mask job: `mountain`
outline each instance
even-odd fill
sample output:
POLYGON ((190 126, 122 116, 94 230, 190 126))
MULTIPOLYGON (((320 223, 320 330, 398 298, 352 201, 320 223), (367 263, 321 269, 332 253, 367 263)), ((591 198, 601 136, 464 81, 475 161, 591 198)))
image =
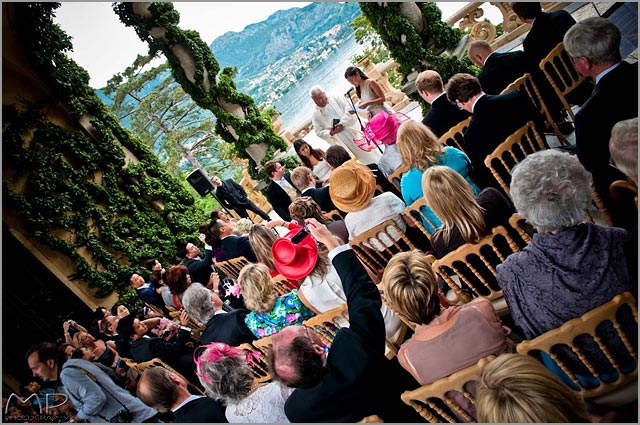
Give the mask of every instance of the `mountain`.
POLYGON ((316 2, 304 7, 278 11, 262 22, 250 25, 240 32, 228 32, 215 39, 210 46, 221 67, 236 67, 238 71, 235 80, 238 90, 252 96, 257 104, 265 103, 272 104, 290 88, 317 66, 344 41, 354 34, 349 23, 361 13, 357 2, 338 3, 332 2, 316 2))

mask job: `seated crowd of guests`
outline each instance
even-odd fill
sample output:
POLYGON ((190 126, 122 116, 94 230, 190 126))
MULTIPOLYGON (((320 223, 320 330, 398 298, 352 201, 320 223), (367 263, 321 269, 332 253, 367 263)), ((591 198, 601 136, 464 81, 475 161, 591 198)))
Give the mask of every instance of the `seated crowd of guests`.
MULTIPOLYGON (((96 310, 96 321, 91 331, 70 320, 63 324, 65 343, 59 346, 42 342, 28 351, 27 360, 38 385, 55 382, 64 387, 72 403, 71 417, 86 421, 113 421, 126 410, 134 422, 356 422, 375 414, 387 422, 417 422, 423 419, 399 397, 403 392, 429 384, 494 355, 470 390, 476 395, 475 406, 460 392, 452 396, 471 417, 481 422, 570 422, 596 420, 575 392, 575 385, 550 356, 533 357, 514 354, 517 341, 535 338, 611 300, 617 294, 637 291, 637 206, 608 194, 611 181, 627 177, 637 185, 637 106, 611 100, 623 90, 637 93, 637 68, 620 60, 620 31, 606 18, 591 18, 575 23, 567 12, 542 13, 539 3, 514 3, 513 11, 533 24, 522 53, 501 57, 484 43, 473 43, 468 56, 484 70, 479 77, 456 73, 445 85, 436 71, 426 70, 417 77, 416 89, 432 108, 421 123, 379 107, 366 124, 367 141, 385 147, 379 162, 363 164, 338 143, 324 152, 299 139, 293 145, 303 164, 289 172, 276 160, 264 164, 270 182, 266 192, 280 218, 243 227, 223 211, 212 211, 211 221, 200 226, 199 243, 185 242, 177 253, 181 261, 165 270, 157 259, 147 261, 148 280, 136 272, 129 281, 147 307, 134 314, 121 304, 96 310), (575 122, 576 149, 547 149, 529 155, 513 168, 508 194, 495 180, 483 161, 500 143, 530 120, 544 138, 543 117, 518 90, 500 94, 506 84, 526 72, 533 72, 529 61, 540 60, 538 37, 548 37, 546 54, 562 40, 580 73, 594 78, 595 91, 583 101, 575 122), (448 304, 442 286, 425 253, 441 259, 462 246, 476 243, 499 225, 505 226, 516 211, 535 229, 531 242, 496 267, 496 277, 510 312, 507 328, 489 300, 480 296, 467 303, 448 304), (377 286, 348 243, 388 219, 398 227, 388 234, 392 239, 409 238, 417 249, 396 253, 386 266, 377 286), (305 320, 346 304, 349 324, 338 330, 330 347, 316 329, 305 327, 305 320), (270 337, 267 361, 272 381, 258 386, 251 371, 257 359, 239 345, 270 337), (440 138, 447 130, 471 116, 461 149, 443 145, 440 138), (597 225, 589 219, 595 190, 609 209, 614 226, 597 225), (220 274, 214 263, 242 257, 248 261, 235 280, 220 274), (402 319, 416 325, 392 357, 384 349, 402 327, 402 319), (424 199, 422 223, 428 237, 419 230, 405 208, 424 199), (150 366, 137 378, 128 364, 148 362, 156 357, 170 367, 150 366), (509 62, 517 64, 498 82, 498 75, 509 62), (611 156, 619 169, 607 165, 611 156), (555 27, 546 33, 543 25, 555 27)), ((618 377, 595 343, 584 348, 601 379, 614 382, 618 377)), ((353 66, 346 78, 365 93, 370 87, 366 75, 353 66)), ((578 365, 571 371, 584 386, 595 385, 594 372, 578 365)), ((372 246, 382 252, 395 242, 384 237, 372 246)), ((632 358, 620 358, 623 371, 638 367, 632 358)), ((603 338, 613 338, 613 326, 603 329, 603 338)), ((636 326, 631 317, 624 326, 636 326)))

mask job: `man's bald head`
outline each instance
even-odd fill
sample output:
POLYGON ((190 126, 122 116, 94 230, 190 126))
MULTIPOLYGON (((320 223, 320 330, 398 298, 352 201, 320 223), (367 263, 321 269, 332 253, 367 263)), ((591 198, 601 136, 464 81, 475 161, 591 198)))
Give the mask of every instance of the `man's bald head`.
POLYGON ((493 51, 492 47, 486 41, 482 40, 473 40, 470 44, 468 56, 472 63, 482 68, 486 59, 493 51))

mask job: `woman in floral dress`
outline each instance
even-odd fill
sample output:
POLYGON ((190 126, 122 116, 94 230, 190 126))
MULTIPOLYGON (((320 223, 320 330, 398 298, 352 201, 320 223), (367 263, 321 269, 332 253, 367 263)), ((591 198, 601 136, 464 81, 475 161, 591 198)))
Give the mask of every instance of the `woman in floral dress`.
POLYGON ((259 338, 272 335, 288 326, 301 323, 315 314, 302 303, 296 289, 285 295, 278 296, 270 276, 269 269, 265 264, 255 263, 244 266, 236 282, 240 285, 245 305, 252 312, 245 317, 246 326, 259 338))

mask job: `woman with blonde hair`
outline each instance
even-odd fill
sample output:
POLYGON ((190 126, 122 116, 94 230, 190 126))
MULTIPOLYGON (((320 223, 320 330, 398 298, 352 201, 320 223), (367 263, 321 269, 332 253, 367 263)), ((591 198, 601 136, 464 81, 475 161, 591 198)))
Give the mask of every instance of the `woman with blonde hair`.
MULTIPOLYGON (((430 167, 436 165, 448 166, 464 177, 472 187, 475 194, 480 191, 470 178, 471 170, 471 162, 465 153, 453 147, 441 145, 438 139, 428 127, 416 121, 411 120, 400 124, 397 135, 397 146, 403 165, 408 171, 403 174, 400 184, 403 198, 406 204, 410 205, 423 196, 423 188, 421 184, 422 173, 430 167)), ((428 207, 423 207, 422 211, 429 220, 433 223, 436 228, 441 225, 440 217, 428 207)), ((429 232, 433 232, 435 228, 423 220, 425 227, 429 232)))
MULTIPOLYGON (((449 306, 443 309, 441 305, 436 276, 422 251, 415 250, 396 254, 386 267, 381 281, 386 302, 395 311, 416 325, 413 336, 402 344, 397 356, 399 363, 423 386, 476 363, 480 359, 492 354, 496 355, 511 351, 513 346, 508 337, 510 330, 502 326, 501 322, 491 303, 488 299, 481 297, 460 306, 449 306)), ((461 394, 456 394, 455 398, 468 412, 472 407, 461 394)))
POLYGON ((517 354, 502 354, 485 367, 479 380, 476 396, 476 405, 478 422, 493 423, 556 423, 589 422, 584 403, 575 392, 565 385, 539 362, 531 356, 517 354))
POLYGON ((251 312, 245 317, 245 323, 255 336, 260 338, 275 334, 283 328, 295 324, 300 324, 305 320, 313 316, 313 312, 303 304, 296 289, 285 295, 278 296, 275 289, 268 267, 264 264, 258 263, 253 263, 245 266, 238 276, 237 283, 241 288, 245 305, 251 312))
POLYGON ((475 198, 472 186, 458 173, 449 167, 441 166, 432 166, 425 171, 422 177, 422 187, 426 202, 434 213, 442 220, 442 226, 431 235, 431 243, 435 257, 440 258, 466 243, 476 243, 481 238, 491 232, 492 228, 506 222, 514 211, 509 200, 494 188, 486 188, 475 198))

